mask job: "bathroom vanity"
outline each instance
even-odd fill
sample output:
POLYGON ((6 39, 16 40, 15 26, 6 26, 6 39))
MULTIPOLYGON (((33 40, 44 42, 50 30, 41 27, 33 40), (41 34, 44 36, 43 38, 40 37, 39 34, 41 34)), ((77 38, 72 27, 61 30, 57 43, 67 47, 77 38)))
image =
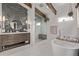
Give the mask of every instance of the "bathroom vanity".
POLYGON ((18 44, 16 43, 26 42, 26 40, 29 45, 30 43, 30 33, 26 32, 16 32, 12 33, 4 33, 0 34, 0 46, 3 47, 9 45, 18 44))

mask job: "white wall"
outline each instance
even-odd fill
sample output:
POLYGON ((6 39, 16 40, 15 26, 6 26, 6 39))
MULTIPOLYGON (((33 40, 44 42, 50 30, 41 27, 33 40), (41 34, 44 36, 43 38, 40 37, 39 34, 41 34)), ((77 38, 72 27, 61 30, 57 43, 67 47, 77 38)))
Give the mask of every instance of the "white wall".
POLYGON ((58 26, 57 23, 58 25, 57 20, 57 15, 56 15, 52 13, 52 14, 49 15, 49 21, 47 23, 47 38, 48 40, 52 40, 56 38, 57 36, 57 34, 52 34, 50 31, 50 26, 58 26))
POLYGON ((77 26, 76 19, 76 11, 74 7, 72 8, 74 8, 73 11, 73 17, 72 15, 73 19, 74 20, 66 21, 58 23, 59 30, 61 31, 61 36, 67 36, 76 37, 77 26))
MULTIPOLYGON (((68 21, 64 22, 66 21, 62 22, 58 22, 58 32, 60 29, 61 35, 61 36, 65 36, 76 37, 77 35, 77 21, 76 17, 77 19, 76 15, 77 17, 76 13, 76 9, 74 4, 72 4, 73 17, 72 15, 73 19, 72 21, 68 21)), ((68 5, 69 4, 65 4, 65 7, 61 6, 60 9, 60 13, 58 13, 57 17, 59 18, 60 17, 68 17, 68 12, 72 11, 70 9, 70 4, 68 5), (62 8, 63 8, 63 9, 62 10, 62 8), (65 9, 65 10, 64 11, 64 9, 65 9), (63 15, 64 15, 65 16, 63 16, 63 15)))
POLYGON ((76 33, 76 26, 75 19, 72 21, 63 22, 59 23, 58 27, 59 25, 59 29, 61 33, 61 36, 70 36, 75 37, 76 33))

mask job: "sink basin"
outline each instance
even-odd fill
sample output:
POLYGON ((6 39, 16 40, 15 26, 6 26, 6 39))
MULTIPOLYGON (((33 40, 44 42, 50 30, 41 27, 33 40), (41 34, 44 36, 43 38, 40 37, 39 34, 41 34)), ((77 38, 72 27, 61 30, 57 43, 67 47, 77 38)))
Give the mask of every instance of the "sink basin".
POLYGON ((53 41, 52 39, 52 43, 53 55, 56 56, 77 56, 78 55, 79 43, 70 42, 61 40, 55 39, 53 41))

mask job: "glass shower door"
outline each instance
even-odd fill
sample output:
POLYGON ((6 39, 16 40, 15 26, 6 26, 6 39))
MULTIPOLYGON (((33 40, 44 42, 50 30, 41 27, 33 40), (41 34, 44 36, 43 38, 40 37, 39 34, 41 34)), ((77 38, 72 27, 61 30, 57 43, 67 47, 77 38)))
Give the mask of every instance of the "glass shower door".
POLYGON ((47 22, 43 21, 45 20, 42 16, 38 15, 35 15, 35 41, 38 42, 42 41, 43 40, 47 39, 47 22))

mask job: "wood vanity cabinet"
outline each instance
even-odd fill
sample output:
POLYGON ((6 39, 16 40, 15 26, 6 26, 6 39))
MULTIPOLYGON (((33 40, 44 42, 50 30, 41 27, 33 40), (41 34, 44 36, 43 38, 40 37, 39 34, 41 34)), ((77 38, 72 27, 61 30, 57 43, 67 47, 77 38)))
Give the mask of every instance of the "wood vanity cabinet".
POLYGON ((17 33, 15 34, 8 34, 0 35, 2 41, 1 45, 2 43, 2 46, 10 45, 22 42, 28 41, 29 44, 30 42, 30 33, 17 33))

